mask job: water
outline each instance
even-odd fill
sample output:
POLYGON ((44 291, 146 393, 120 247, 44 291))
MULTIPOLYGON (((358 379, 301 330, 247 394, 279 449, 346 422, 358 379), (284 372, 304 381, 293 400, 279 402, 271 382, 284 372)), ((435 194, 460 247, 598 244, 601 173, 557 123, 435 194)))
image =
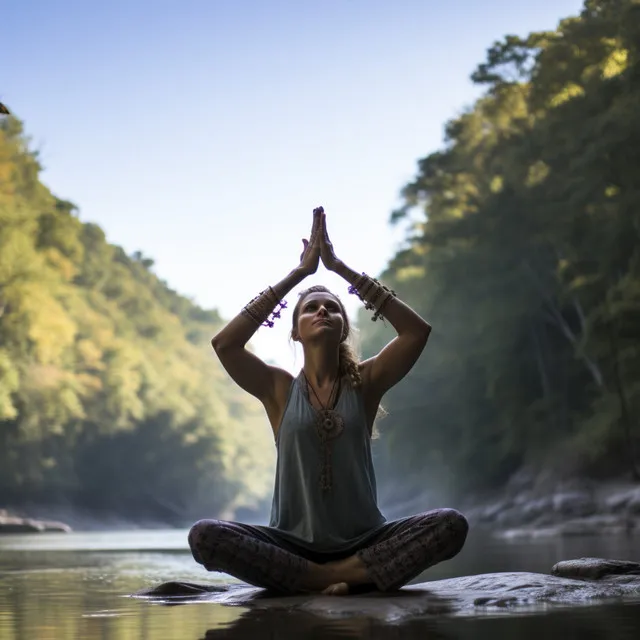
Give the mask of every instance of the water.
MULTIPOLYGON (((455 638, 492 639, 500 638, 545 639, 636 640, 640 635, 640 604, 597 605, 562 609, 541 607, 536 611, 481 612, 471 617, 432 616, 400 625, 384 624, 357 615, 328 621, 307 613, 260 610, 202 602, 171 606, 126 597, 135 591, 170 580, 201 582, 225 581, 224 575, 208 573, 193 561, 186 545, 186 531, 132 531, 0 536, 0 640, 74 640, 78 639, 125 640, 244 638, 263 639, 317 638, 418 639, 446 640, 455 638)), ((418 581, 497 571, 534 571, 547 573, 558 560, 587 556, 637 560, 640 556, 640 537, 595 537, 526 542, 507 542, 472 534, 460 556, 425 573, 418 581)))

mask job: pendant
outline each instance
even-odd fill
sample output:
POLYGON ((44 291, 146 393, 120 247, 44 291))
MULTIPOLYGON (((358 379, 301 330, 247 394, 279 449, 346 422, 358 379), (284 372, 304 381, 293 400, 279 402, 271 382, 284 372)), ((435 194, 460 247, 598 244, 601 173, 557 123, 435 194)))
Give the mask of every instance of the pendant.
POLYGON ((322 464, 320 481, 321 489, 327 491, 332 489, 332 476, 331 441, 339 436, 343 432, 344 426, 344 421, 342 417, 338 412, 328 409, 319 410, 317 415, 316 425, 322 444, 322 464))
POLYGON ((323 457, 320 478, 320 486, 322 491, 327 491, 331 490, 333 485, 332 480, 332 469, 331 448, 331 444, 326 441, 323 444, 323 457))
POLYGON ((344 421, 341 415, 336 411, 329 409, 324 409, 319 411, 318 412, 316 425, 320 438, 324 441, 333 439, 339 436, 342 432, 344 428, 344 421))

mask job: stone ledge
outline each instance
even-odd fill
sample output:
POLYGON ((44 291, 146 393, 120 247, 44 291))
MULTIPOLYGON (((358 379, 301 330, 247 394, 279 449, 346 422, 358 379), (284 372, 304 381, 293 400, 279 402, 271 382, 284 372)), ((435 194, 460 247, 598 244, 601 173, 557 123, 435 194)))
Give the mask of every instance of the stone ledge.
POLYGON ((559 563, 551 571, 580 577, 580 579, 551 575, 523 572, 496 573, 467 576, 412 585, 392 593, 371 592, 364 594, 344 596, 327 596, 316 594, 285 596, 274 594, 241 583, 200 585, 191 583, 169 582, 137 593, 132 596, 165 603, 207 602, 258 609, 304 612, 327 617, 364 616, 388 623, 396 623, 419 617, 435 615, 471 616, 508 611, 518 612, 547 608, 551 606, 583 606, 640 597, 640 563, 592 558, 584 558, 559 563), (598 575, 598 580, 585 578, 598 575))
POLYGON ((505 489, 504 496, 483 504, 474 504, 462 509, 474 528, 485 528, 500 537, 514 538, 537 537, 584 536, 599 534, 615 535, 640 533, 640 487, 637 483, 620 485, 613 483, 598 485, 584 482, 582 487, 577 480, 573 487, 559 487, 544 494, 523 488, 511 495, 505 489))

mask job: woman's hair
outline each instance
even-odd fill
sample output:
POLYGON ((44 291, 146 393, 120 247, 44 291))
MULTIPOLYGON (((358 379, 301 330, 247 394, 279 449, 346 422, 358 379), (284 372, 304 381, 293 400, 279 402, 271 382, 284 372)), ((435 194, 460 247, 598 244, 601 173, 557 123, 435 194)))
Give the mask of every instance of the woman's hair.
POLYGON ((298 300, 293 310, 292 331, 297 329, 298 320, 301 307, 304 300, 309 294, 318 292, 327 293, 333 296, 336 300, 340 308, 344 323, 343 333, 339 347, 339 354, 338 371, 341 376, 348 376, 353 387, 359 387, 361 383, 361 379, 359 367, 359 361, 352 347, 346 342, 351 332, 351 327, 346 310, 341 300, 327 288, 321 285, 314 285, 300 292, 298 300))

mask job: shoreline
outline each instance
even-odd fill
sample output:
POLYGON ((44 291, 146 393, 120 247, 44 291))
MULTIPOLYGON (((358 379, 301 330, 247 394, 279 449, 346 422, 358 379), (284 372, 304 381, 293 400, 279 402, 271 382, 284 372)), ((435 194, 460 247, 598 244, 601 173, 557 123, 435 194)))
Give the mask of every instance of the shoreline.
POLYGON ((42 520, 33 518, 21 517, 12 513, 5 509, 0 509, 0 534, 33 533, 56 532, 63 532, 68 533, 72 531, 71 527, 65 523, 53 520, 42 520))
MULTIPOLYGON (((459 509, 468 519, 471 526, 505 539, 600 535, 640 535, 640 483, 621 480, 597 482, 583 479, 575 479, 568 482, 546 483, 544 487, 537 487, 533 481, 524 487, 517 479, 509 483, 502 494, 487 495, 473 500, 461 502, 459 509)), ((33 504, 31 509, 0 508, 0 533, 26 533, 69 532, 83 524, 99 525, 88 529, 152 528, 181 528, 168 522, 142 522, 115 516, 111 513, 97 514, 75 513, 67 508, 59 510, 52 506, 38 508, 33 504), (30 517, 25 513, 40 513, 45 517, 30 517)))
POLYGON ((504 539, 623 534, 640 535, 640 483, 627 481, 612 481, 598 483, 586 480, 574 480, 568 483, 559 483, 555 486, 542 489, 530 488, 507 488, 504 495, 486 499, 480 503, 468 504, 464 512, 472 525, 490 531, 495 535, 504 539))

